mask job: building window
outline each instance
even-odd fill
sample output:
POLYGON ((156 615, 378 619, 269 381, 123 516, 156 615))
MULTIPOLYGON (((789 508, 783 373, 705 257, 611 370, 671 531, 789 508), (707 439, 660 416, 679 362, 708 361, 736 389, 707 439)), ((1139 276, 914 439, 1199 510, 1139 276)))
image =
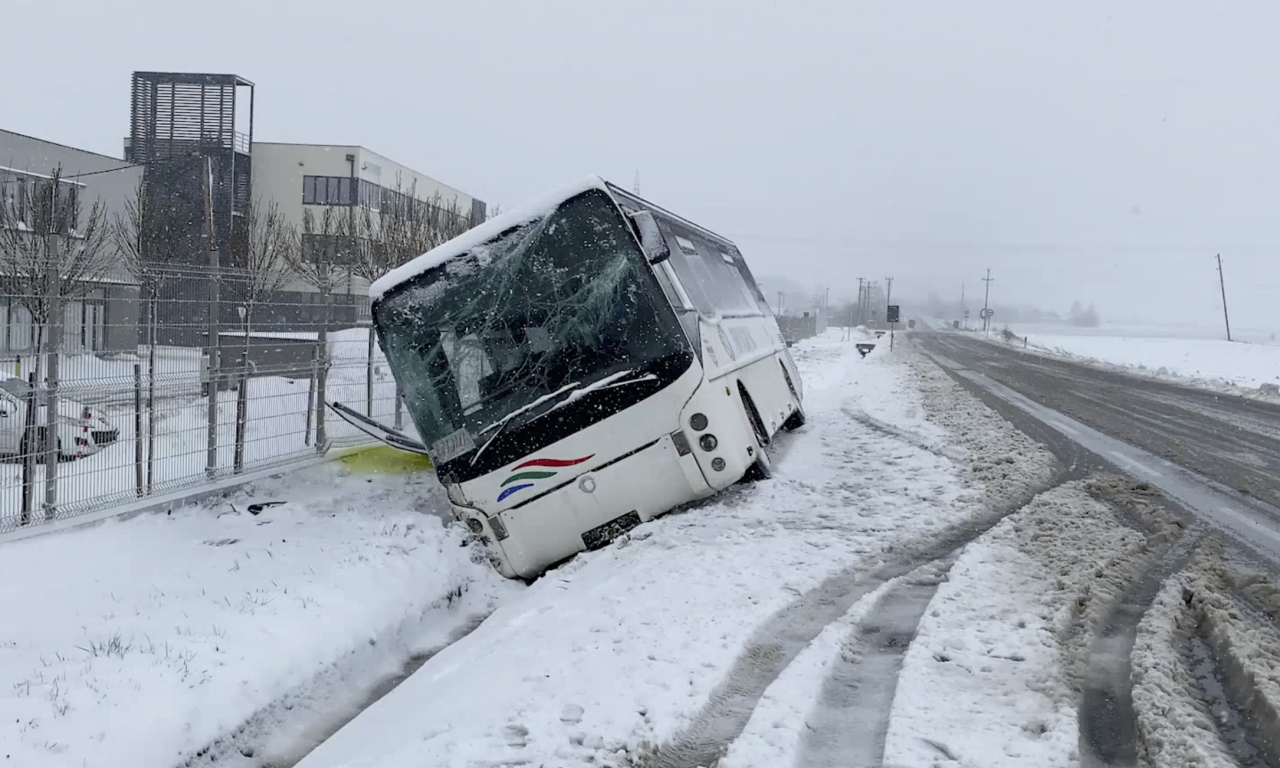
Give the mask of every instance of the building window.
POLYGON ((304 176, 303 183, 303 203, 317 205, 351 206, 355 204, 356 197, 355 188, 355 180, 350 177, 320 176, 304 176))

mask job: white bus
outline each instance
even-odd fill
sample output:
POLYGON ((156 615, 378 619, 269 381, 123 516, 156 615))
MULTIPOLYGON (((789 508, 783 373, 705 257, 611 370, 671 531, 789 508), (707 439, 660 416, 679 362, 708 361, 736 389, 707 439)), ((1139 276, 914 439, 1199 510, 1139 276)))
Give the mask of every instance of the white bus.
MULTIPOLYGON (((679 505, 711 495, 737 482, 770 476, 769 444, 779 430, 804 425, 801 380, 773 315, 735 244, 594 176, 521 211, 497 217, 399 268, 371 286, 373 319, 383 351, 457 518, 488 544, 497 568, 507 577, 532 578, 578 552, 602 546, 620 534, 679 505)), ((415 442, 382 427, 382 436, 402 449, 415 442)), ((336 404, 334 408, 359 426, 360 417, 336 404)))

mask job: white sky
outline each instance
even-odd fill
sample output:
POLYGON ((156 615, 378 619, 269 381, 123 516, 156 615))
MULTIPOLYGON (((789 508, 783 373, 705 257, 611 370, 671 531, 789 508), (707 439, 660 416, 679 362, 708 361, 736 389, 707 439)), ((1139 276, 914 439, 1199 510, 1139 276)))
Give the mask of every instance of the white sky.
POLYGON ((118 156, 127 131, 129 74, 134 70, 234 72, 258 84, 256 139, 361 144, 504 208, 589 172, 629 186, 638 167, 642 194, 737 240, 758 275, 783 275, 845 294, 858 276, 896 275, 895 292, 957 294, 963 280, 973 295, 987 266, 994 270, 993 297, 1063 309, 1075 298, 1095 302, 1105 316, 1218 323, 1221 311, 1213 255, 1223 252, 1234 323, 1280 329, 1280 6, 1275 0, 1030 3, 1015 0, 829 2, 432 2, 233 0, 199 6, 160 0, 38 2, 7 0, 4 13, 6 83, 0 105, 0 127, 118 156))

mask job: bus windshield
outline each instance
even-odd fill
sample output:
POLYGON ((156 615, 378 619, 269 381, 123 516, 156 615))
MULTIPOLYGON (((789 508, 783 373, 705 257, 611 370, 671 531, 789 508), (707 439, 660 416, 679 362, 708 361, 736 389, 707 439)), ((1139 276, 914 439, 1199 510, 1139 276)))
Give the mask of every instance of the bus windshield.
POLYGON ((455 463, 451 471, 460 480, 493 469, 652 395, 689 367, 694 354, 619 210, 602 190, 590 190, 567 200, 546 216, 520 225, 390 290, 374 307, 374 318, 381 342, 415 425, 437 464, 455 463))

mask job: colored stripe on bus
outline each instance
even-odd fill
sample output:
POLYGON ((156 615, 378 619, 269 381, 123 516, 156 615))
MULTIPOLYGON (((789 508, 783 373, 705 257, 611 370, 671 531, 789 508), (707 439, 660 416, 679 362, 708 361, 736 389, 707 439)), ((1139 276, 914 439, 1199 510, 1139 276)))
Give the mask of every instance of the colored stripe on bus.
POLYGON ((534 486, 530 483, 510 487, 502 491, 502 492, 497 499, 497 502, 501 502, 506 498, 518 491, 534 486))
POLYGON ((543 467, 564 467, 573 466, 585 462, 595 455, 589 455, 589 456, 571 460, 555 459, 535 459, 524 462, 512 468, 516 470, 528 467, 540 466, 543 467))
POLYGON ((536 479, 541 479, 551 477, 557 474, 557 472, 551 471, 527 471, 520 472, 509 477, 501 483, 502 487, 521 480, 536 479))

